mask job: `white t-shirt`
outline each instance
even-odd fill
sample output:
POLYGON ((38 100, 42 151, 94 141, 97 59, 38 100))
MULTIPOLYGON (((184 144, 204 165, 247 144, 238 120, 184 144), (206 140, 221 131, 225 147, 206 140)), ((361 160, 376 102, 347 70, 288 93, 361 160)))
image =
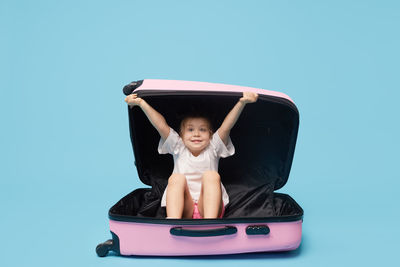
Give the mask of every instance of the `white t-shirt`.
MULTIPOLYGON (((174 163, 174 168, 173 173, 183 174, 186 178, 188 187, 191 195, 194 201, 197 202, 200 196, 201 188, 201 179, 204 172, 208 170, 218 171, 219 158, 223 158, 231 156, 236 152, 230 138, 228 136, 228 145, 226 146, 217 132, 214 133, 208 147, 203 150, 197 157, 193 156, 191 152, 186 148, 180 136, 170 127, 170 132, 165 142, 161 137, 157 151, 161 154, 166 154, 168 153, 173 155, 174 163)), ((222 199, 225 206, 229 203, 229 197, 224 187, 221 182, 222 195, 222 199)), ((162 208, 166 206, 166 189, 163 195, 161 203, 162 208)))

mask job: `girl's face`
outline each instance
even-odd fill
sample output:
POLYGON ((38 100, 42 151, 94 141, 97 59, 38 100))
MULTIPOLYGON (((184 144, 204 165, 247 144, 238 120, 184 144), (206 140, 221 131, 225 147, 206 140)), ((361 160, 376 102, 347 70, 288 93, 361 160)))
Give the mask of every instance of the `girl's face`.
POLYGON ((200 118, 189 118, 184 121, 181 131, 181 136, 183 141, 185 145, 194 156, 197 156, 209 145, 211 137, 211 132, 210 128, 209 123, 206 119, 200 118))

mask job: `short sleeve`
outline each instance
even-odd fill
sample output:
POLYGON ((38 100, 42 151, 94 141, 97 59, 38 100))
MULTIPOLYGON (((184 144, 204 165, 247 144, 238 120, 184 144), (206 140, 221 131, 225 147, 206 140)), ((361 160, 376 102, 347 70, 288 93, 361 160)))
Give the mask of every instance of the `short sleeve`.
POLYGON ((164 140, 161 138, 158 146, 158 150, 159 154, 168 154, 166 153, 173 154, 178 154, 182 147, 184 145, 182 140, 176 132, 176 131, 171 128, 168 136, 166 140, 164 140))
POLYGON ((214 133, 212 139, 210 143, 212 146, 215 152, 217 157, 221 157, 223 158, 231 156, 235 154, 235 149, 229 136, 228 139, 228 143, 226 146, 225 144, 220 137, 217 130, 217 132, 214 133))

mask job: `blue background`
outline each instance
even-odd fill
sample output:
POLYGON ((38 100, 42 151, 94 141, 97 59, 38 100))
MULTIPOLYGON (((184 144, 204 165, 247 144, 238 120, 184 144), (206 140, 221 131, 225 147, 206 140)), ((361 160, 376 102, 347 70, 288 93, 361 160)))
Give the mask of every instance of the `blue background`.
POLYGON ((246 265, 309 266, 393 265, 398 260, 399 228, 399 140, 400 131, 398 115, 400 44, 400 6, 397 1, 126 1, 20 1, 2 0, 0 4, 1 145, 0 196, 1 266, 141 266, 137 264, 175 266, 202 266, 206 263, 224 266, 246 265), (302 246, 295 252, 185 258, 131 257, 97 257, 94 249, 97 244, 110 238, 107 213, 109 208, 123 196, 142 185, 137 176, 129 136, 127 112, 121 89, 130 81, 146 78, 189 80, 232 84, 282 91, 294 99, 300 112, 300 129, 290 179, 281 192, 288 192, 305 210, 302 246))

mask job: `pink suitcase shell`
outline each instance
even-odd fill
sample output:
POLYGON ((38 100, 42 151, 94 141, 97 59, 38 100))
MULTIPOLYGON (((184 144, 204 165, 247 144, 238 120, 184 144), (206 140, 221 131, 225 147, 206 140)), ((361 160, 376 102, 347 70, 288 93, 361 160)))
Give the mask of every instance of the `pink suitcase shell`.
POLYGON ((193 219, 167 220, 165 209, 160 207, 160 201, 173 167, 173 161, 171 155, 161 155, 156 152, 160 136, 139 108, 128 109, 129 115, 130 133, 138 175, 142 182, 152 188, 137 189, 121 199, 109 210, 110 228, 112 239, 98 245, 96 251, 99 256, 106 256, 110 250, 119 255, 144 255, 161 256, 208 255, 293 250, 299 247, 301 241, 303 210, 289 195, 273 192, 284 186, 288 178, 294 153, 299 123, 299 112, 292 100, 283 93, 247 87, 200 82, 161 80, 144 80, 131 83, 124 87, 124 94, 136 93, 164 115, 169 125, 177 131, 183 115, 194 112, 208 116, 216 127, 221 124, 223 119, 245 91, 257 92, 260 96, 256 103, 247 105, 231 132, 231 138, 236 150, 235 155, 220 160, 219 173, 230 198, 223 219, 193 219))

